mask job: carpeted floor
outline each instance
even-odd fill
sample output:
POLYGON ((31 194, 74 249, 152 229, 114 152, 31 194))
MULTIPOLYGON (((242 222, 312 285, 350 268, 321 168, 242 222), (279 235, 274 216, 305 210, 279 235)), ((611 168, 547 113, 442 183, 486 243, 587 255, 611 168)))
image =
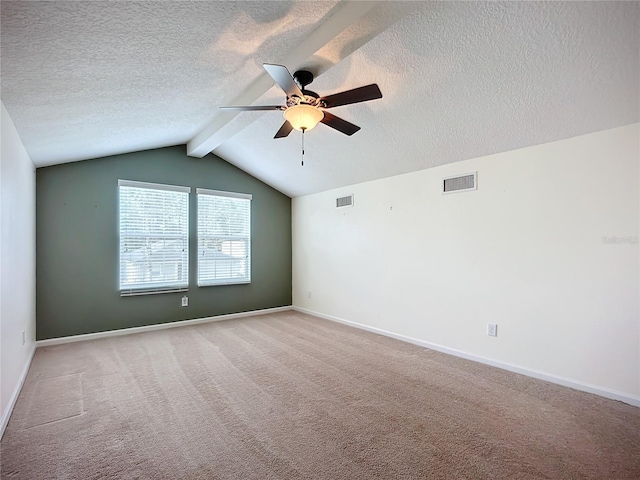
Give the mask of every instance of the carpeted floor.
POLYGON ((43 348, 39 348, 1 443, 2 479, 367 479, 640 479, 640 408, 547 383, 294 312, 282 313, 43 348))

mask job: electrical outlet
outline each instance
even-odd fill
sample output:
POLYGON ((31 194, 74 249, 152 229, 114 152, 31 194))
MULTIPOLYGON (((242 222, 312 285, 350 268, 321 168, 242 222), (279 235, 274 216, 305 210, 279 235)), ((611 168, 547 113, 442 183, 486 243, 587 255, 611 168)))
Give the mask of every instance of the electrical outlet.
POLYGON ((496 337, 497 335, 497 324, 489 323, 487 325, 487 335, 490 336, 496 337))
POLYGON ((188 296, 184 295, 182 298, 181 305, 183 307, 187 307, 188 305, 188 296))
POLYGON ((308 291, 308 297, 309 299, 312 298, 312 292, 310 291, 308 291))
POLYGON ((25 345, 26 341, 26 337, 24 329, 22 332, 22 345, 25 345))

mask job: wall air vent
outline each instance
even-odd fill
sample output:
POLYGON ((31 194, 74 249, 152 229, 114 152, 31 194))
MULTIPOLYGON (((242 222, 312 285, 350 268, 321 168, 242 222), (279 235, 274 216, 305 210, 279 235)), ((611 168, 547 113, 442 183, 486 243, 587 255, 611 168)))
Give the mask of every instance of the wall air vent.
POLYGON ((351 195, 342 197, 336 199, 336 208, 347 207, 352 207, 353 205, 353 195, 351 195))
POLYGON ((442 187, 442 193, 444 194, 468 191, 477 190, 477 172, 443 178, 442 187))

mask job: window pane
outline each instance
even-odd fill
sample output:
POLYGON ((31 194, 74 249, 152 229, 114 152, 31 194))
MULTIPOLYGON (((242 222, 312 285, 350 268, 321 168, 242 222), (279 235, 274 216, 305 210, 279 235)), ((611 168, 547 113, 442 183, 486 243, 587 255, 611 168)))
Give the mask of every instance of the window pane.
POLYGON ((120 291, 124 294, 181 289, 188 287, 188 193, 183 191, 165 190, 158 188, 125 186, 119 185, 120 211, 120 291))
POLYGON ((237 283, 250 283, 250 199, 230 197, 203 193, 198 193, 198 286, 237 283))

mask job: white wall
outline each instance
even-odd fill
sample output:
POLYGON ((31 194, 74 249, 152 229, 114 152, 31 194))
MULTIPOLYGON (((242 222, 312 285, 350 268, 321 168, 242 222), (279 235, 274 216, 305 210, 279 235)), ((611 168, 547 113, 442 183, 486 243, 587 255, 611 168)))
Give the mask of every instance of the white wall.
POLYGON ((639 236, 639 123, 557 142, 480 158, 293 199, 293 305, 330 318, 356 323, 458 351, 497 364, 613 396, 640 404, 639 236), (441 195, 441 177, 478 171, 478 191, 441 195), (354 208, 335 209, 335 197, 354 193, 354 208), (486 322, 498 323, 498 338, 486 336, 486 322))
POLYGON ((0 405, 2 414, 0 426, 0 436, 3 432, 35 349, 35 169, 19 137, 13 122, 2 103, 1 108, 0 206, 1 218, 0 243, 1 258, 0 267, 0 405), (26 343, 22 343, 22 331, 25 331, 26 343))

